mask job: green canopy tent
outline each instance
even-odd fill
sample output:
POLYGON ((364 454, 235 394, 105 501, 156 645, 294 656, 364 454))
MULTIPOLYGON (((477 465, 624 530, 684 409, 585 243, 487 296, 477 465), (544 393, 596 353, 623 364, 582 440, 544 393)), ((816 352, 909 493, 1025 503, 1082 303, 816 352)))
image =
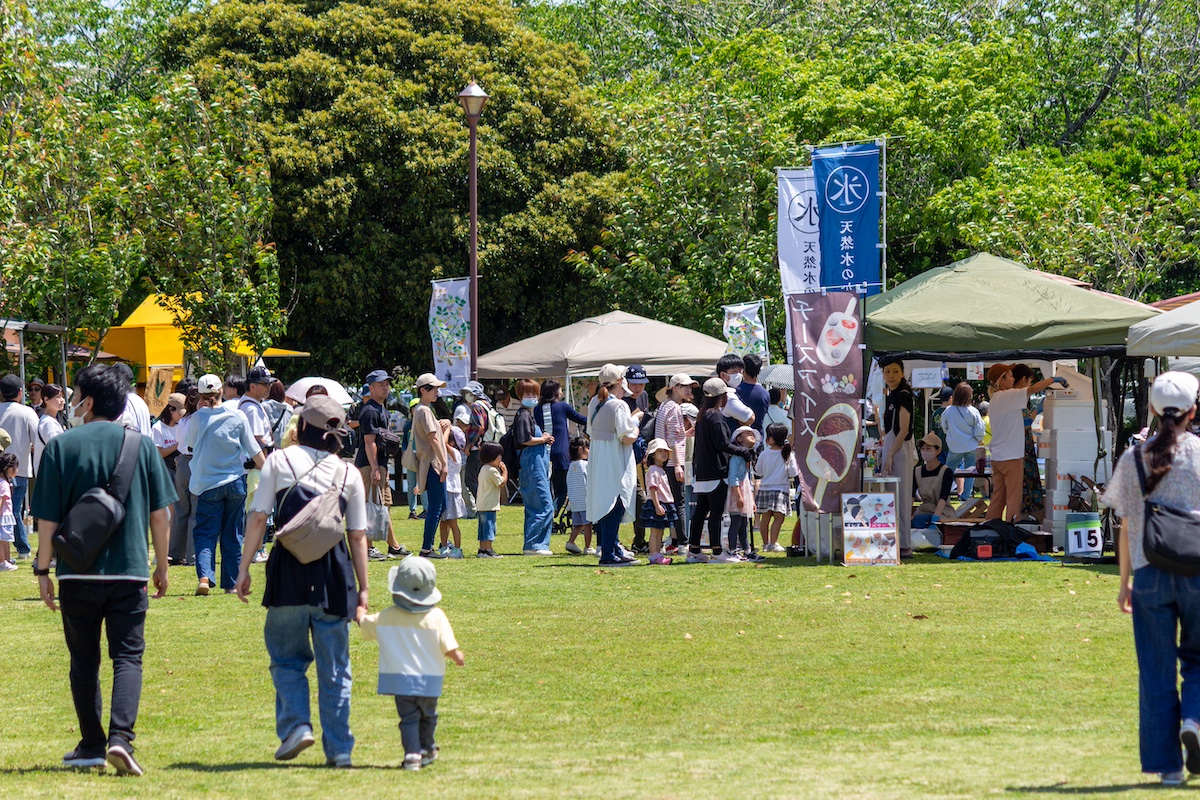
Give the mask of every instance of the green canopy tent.
POLYGON ((1087 284, 1032 270, 1016 262, 983 252, 944 267, 932 269, 866 301, 866 339, 867 348, 875 353, 945 361, 977 361, 1000 360, 1017 357, 1050 359, 1069 357, 1085 358, 1123 354, 1130 326, 1161 313, 1156 309, 1129 299, 1091 289, 1087 284))

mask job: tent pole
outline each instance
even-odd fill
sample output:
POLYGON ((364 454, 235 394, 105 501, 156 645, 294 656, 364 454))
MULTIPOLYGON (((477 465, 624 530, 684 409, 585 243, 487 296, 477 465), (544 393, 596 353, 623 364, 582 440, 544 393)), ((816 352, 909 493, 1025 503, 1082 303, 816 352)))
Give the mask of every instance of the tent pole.
MULTIPOLYGON (((1102 398, 1103 394, 1100 383, 1102 379, 1100 359, 1093 357, 1091 361, 1093 376, 1092 389, 1094 408, 1094 416, 1097 444, 1097 455, 1093 467, 1093 476, 1097 476, 1099 463, 1108 456, 1107 452, 1104 448, 1103 434, 1101 418, 1102 414, 1102 398)), ((1117 401, 1114 396, 1113 401, 1117 401)))
POLYGON ((881 291, 886 292, 887 276, 887 156, 887 138, 886 134, 880 139, 881 151, 881 164, 882 168, 881 185, 882 192, 881 201, 882 233, 881 250, 881 291))

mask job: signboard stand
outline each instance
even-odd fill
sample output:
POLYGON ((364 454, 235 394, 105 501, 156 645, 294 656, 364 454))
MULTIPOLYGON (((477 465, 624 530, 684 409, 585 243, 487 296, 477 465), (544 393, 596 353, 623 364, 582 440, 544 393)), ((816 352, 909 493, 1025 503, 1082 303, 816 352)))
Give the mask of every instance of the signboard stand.
POLYGON ((843 564, 847 566, 894 566, 900 563, 898 546, 897 523, 897 499, 894 491, 856 494, 845 493, 842 498, 844 551, 843 564))

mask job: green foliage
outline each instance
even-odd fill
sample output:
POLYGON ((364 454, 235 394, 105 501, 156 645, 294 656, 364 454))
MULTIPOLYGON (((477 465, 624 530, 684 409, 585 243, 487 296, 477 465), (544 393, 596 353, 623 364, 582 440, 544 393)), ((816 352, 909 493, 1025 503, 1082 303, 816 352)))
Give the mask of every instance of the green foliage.
POLYGON ((429 344, 426 320, 430 279, 467 274, 467 127, 455 95, 472 78, 492 95, 479 126, 480 342, 485 351, 532 332, 565 323, 602 305, 600 291, 560 291, 572 284, 573 269, 562 260, 568 249, 590 246, 611 203, 611 183, 603 177, 618 164, 594 98, 579 87, 585 64, 577 49, 552 44, 519 26, 514 12, 502 3, 453 0, 390 0, 369 4, 230 1, 182 19, 168 37, 168 66, 187 65, 203 77, 224 66, 245 70, 261 92, 262 110, 258 131, 268 150, 284 291, 296 303, 287 340, 314 353, 309 369, 352 379, 372 366, 403 364, 419 371, 428 368, 429 344))

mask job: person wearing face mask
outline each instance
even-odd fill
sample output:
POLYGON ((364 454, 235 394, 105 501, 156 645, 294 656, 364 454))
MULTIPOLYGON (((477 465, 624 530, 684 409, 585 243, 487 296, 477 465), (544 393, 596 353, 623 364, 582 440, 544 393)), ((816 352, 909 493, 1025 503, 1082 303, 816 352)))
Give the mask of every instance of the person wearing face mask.
POLYGON ((761 371, 762 360, 757 354, 749 353, 742 358, 744 367, 742 379, 735 388, 737 396, 754 414, 754 419, 750 426, 756 431, 760 444, 764 439, 764 423, 770 404, 770 397, 768 391, 758 383, 758 377, 761 371))
POLYGON ((539 401, 540 385, 536 380, 522 379, 516 383, 516 393, 521 405, 514 420, 512 431, 519 458, 519 473, 518 477, 524 510, 524 554, 530 556, 548 556, 553 554, 549 547, 553 523, 554 505, 550 479, 550 447, 556 440, 550 431, 544 431, 534 411, 539 401))
POLYGON ((919 506, 913 513, 911 528, 923 529, 930 527, 941 518, 949 506, 949 500, 954 484, 953 470, 940 462, 939 457, 942 451, 940 438, 934 432, 930 432, 918 442, 922 462, 914 468, 913 482, 919 506))
POLYGON ((717 377, 723 381, 729 390, 727 400, 721 408, 721 413, 730 432, 743 425, 752 426, 756 420, 752 409, 743 402, 737 392, 742 383, 745 367, 743 358, 735 354, 726 354, 719 359, 716 365, 717 377))
POLYGON ((586 427, 586 418, 567 402, 563 401, 560 383, 551 379, 542 384, 540 392, 540 402, 534 410, 534 417, 541 426, 543 431, 548 432, 553 436, 554 442, 550 449, 551 472, 551 487, 554 503, 555 516, 560 512, 567 500, 567 474, 570 468, 570 448, 571 433, 568 423, 586 427))
POLYGON ((67 403, 62 388, 56 384, 47 384, 39 387, 42 397, 41 412, 38 419, 37 436, 33 443, 33 461, 34 475, 29 482, 29 496, 32 496, 36 488, 36 480, 43 452, 47 443, 65 430, 58 418, 67 403))

